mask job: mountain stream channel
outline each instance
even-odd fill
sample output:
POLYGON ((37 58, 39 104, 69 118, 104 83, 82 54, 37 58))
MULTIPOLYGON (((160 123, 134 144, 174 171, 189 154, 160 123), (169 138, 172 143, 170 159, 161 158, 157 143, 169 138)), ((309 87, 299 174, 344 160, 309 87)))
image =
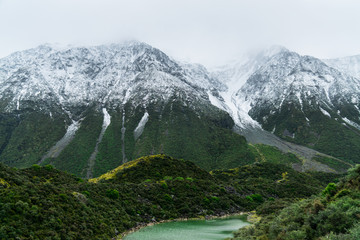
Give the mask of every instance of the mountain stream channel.
POLYGON ((148 226, 140 229, 125 236, 122 240, 222 240, 233 237, 233 232, 241 228, 250 224, 246 220, 246 215, 236 215, 223 218, 216 218, 208 220, 193 220, 179 221, 165 222, 153 225, 148 226))

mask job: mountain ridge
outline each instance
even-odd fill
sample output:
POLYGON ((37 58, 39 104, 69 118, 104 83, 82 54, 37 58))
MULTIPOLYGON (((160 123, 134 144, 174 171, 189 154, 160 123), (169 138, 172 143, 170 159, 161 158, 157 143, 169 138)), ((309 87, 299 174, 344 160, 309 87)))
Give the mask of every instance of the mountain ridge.
POLYGON ((28 166, 34 163, 51 163, 63 169, 68 169, 84 177, 86 170, 89 177, 93 170, 99 174, 131 159, 145 155, 165 152, 176 157, 196 159, 201 166, 216 166, 218 161, 227 162, 226 168, 254 161, 254 156, 245 153, 249 148, 241 137, 235 137, 231 131, 242 134, 250 140, 256 138, 254 142, 274 145, 285 151, 294 150, 310 162, 317 152, 303 154, 304 150, 288 143, 303 145, 352 163, 360 161, 356 156, 360 122, 359 117, 359 80, 329 67, 319 59, 301 55, 278 46, 248 56, 247 60, 211 73, 203 65, 178 62, 159 50, 145 43, 133 42, 90 47, 58 48, 46 45, 13 54, 0 60, 0 108, 2 116, 0 130, 5 137, 0 138, 0 161, 20 167, 28 166), (316 125, 318 120, 340 129, 346 136, 347 155, 340 155, 341 148, 327 147, 321 137, 326 130, 316 125), (199 153, 187 142, 198 138, 199 153), (242 159, 235 160, 236 144, 242 159), (173 147, 170 143, 180 146, 187 146, 188 151, 173 147), (45 135, 45 126, 57 135, 45 135), (193 135, 195 126, 202 129, 197 136, 193 135), (211 138, 216 144, 211 147, 206 138, 211 138), (109 121, 105 127, 105 115, 109 121), (236 138, 237 144, 230 143, 236 138), (33 136, 34 130, 40 133, 33 136), (345 86, 349 81, 351 86, 345 86))

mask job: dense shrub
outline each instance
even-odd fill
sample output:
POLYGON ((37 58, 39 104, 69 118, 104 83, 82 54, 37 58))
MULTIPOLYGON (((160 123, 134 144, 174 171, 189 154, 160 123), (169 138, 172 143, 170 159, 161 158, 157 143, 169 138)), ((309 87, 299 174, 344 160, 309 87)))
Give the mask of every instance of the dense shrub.
POLYGON ((336 192, 337 188, 335 183, 329 183, 323 192, 324 195, 330 196, 334 196, 336 192))
POLYGON ((110 189, 112 190, 107 190, 106 195, 108 197, 112 199, 118 199, 120 194, 118 193, 120 192, 114 189, 110 189))

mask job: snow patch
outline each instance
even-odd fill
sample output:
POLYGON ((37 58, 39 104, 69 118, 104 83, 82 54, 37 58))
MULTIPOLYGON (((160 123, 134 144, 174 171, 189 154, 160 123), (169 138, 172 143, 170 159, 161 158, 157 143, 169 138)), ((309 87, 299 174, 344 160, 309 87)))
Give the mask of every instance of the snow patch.
POLYGON ((351 126, 352 126, 358 129, 359 131, 360 129, 360 125, 350 120, 345 117, 346 118, 342 118, 345 122, 351 126))
POLYGON ((64 134, 64 138, 68 138, 68 139, 74 136, 77 130, 79 129, 80 125, 80 121, 73 121, 71 125, 67 128, 67 131, 65 135, 64 134))
POLYGON ((122 103, 124 106, 129 99, 131 95, 132 89, 131 88, 127 90, 124 98, 122 103))
POLYGON ((353 106, 357 109, 357 110, 360 115, 360 111, 358 106, 356 105, 353 106))
POLYGON ((58 157, 65 147, 72 141, 75 136, 75 135, 81 124, 80 122, 82 119, 78 121, 73 121, 71 125, 69 125, 65 134, 48 152, 48 153, 44 155, 40 161, 37 163, 41 164, 45 159, 50 158, 54 158, 58 157))
POLYGON ((134 137, 136 141, 141 135, 142 134, 146 124, 148 120, 149 115, 147 111, 146 110, 143 116, 137 126, 134 131, 134 137))
POLYGON ((126 155, 125 152, 125 134, 126 130, 125 125, 125 109, 123 109, 122 124, 121 132, 122 134, 121 138, 122 144, 122 154, 123 160, 122 158, 122 163, 126 163, 127 161, 126 155))
POLYGON ((226 110, 230 115, 233 119, 236 125, 243 129, 250 128, 248 127, 257 128, 261 128, 260 124, 258 122, 251 118, 248 112, 251 109, 250 102, 246 101, 236 101, 234 95, 236 95, 233 91, 229 91, 220 93, 223 99, 224 99, 224 103, 226 106, 226 110))
POLYGON ((353 104, 357 104, 358 102, 358 100, 356 96, 352 96, 351 99, 351 103, 353 104))
POLYGON ((274 134, 276 130, 276 126, 274 126, 273 131, 272 129, 271 133, 274 134))
POLYGON ((102 129, 98 138, 96 144, 94 151, 91 155, 88 161, 88 165, 87 176, 88 179, 93 177, 92 172, 93 172, 93 168, 95 164, 96 154, 97 156, 98 150, 99 144, 100 144, 102 140, 106 130, 109 125, 110 125, 111 121, 111 117, 107 111, 106 107, 105 109, 104 107, 102 110, 104 116, 103 121, 102 129))
POLYGON ((212 95, 210 91, 208 91, 209 101, 210 99, 211 104, 222 110, 227 111, 225 105, 224 107, 224 103, 219 100, 219 99, 212 95))
POLYGON ((322 113, 330 118, 331 118, 331 115, 325 110, 323 108, 319 107, 322 113))
POLYGON ((297 92, 296 95, 298 99, 301 106, 301 110, 303 113, 303 103, 301 97, 301 93, 299 92, 297 92))
POLYGON ((107 111, 107 109, 105 108, 103 108, 102 111, 104 115, 103 125, 103 129, 105 128, 106 131, 106 128, 110 125, 111 121, 111 117, 107 111))

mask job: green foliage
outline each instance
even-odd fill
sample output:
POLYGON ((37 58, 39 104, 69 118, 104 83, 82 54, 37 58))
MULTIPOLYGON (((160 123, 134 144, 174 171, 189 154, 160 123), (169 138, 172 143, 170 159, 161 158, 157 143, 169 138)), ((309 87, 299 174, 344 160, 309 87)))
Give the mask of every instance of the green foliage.
POLYGON ((118 199, 119 197, 119 191, 115 189, 109 189, 111 190, 107 190, 106 195, 108 197, 112 199, 118 199))
POLYGON ((322 156, 318 155, 317 155, 312 159, 314 160, 327 165, 335 170, 339 172, 344 172, 351 167, 352 167, 352 165, 346 162, 335 158, 322 156))
MULTIPOLYGON (((336 112, 332 112, 330 109, 326 109, 332 117, 325 116, 318 107, 314 107, 315 103, 304 102, 302 107, 295 103, 284 103, 279 111, 278 109, 272 109, 272 105, 260 110, 252 110, 252 116, 259 121, 266 130, 271 131, 275 128, 275 134, 288 141, 292 142, 312 148, 345 161, 345 164, 334 159, 325 159, 319 158, 319 162, 327 162, 335 169, 345 170, 350 167, 346 162, 351 164, 360 162, 360 135, 360 131, 353 127, 346 125, 340 116, 336 112), (303 116, 308 116, 309 122, 303 116), (273 110, 277 114, 270 114, 273 110), (264 120, 264 115, 269 116, 264 120)), ((347 118, 359 124, 358 113, 354 105, 349 104, 335 107, 341 112, 342 118, 346 112, 352 112, 351 114, 347 114, 347 118)))
POLYGON ((162 182, 161 185, 162 188, 164 189, 168 189, 168 186, 166 182, 162 182))
MULTIPOLYGON (((105 173, 111 169, 115 168, 123 163, 122 154, 122 141, 121 136, 122 120, 123 112, 119 110, 110 112, 109 113, 111 116, 111 122, 107 129, 99 146, 99 151, 96 157, 94 169, 93 174, 95 176, 99 176, 105 173)), ((129 129, 127 125, 126 124, 126 128, 129 129)), ((129 144, 128 142, 125 143, 129 144)))
POLYGON ((341 189, 339 192, 338 191, 334 197, 335 199, 340 198, 347 195, 351 194, 351 191, 347 189, 341 189))
POLYGON ((263 197, 259 194, 251 194, 253 195, 246 196, 246 199, 251 202, 261 203, 265 202, 264 201, 263 197))
POLYGON ((215 196, 212 196, 211 199, 212 202, 219 202, 220 198, 219 200, 219 197, 215 196))
POLYGON ((0 236, 6 239, 38 239, 45 239, 50 237, 54 239, 110 239, 116 236, 115 232, 123 232, 139 224, 151 222, 154 217, 157 221, 181 217, 197 217, 201 213, 216 214, 243 211, 246 205, 242 205, 241 195, 228 193, 220 190, 220 183, 209 174, 192 163, 187 161, 177 160, 162 155, 144 158, 134 163, 130 163, 112 179, 104 180, 97 183, 82 182, 76 177, 53 168, 42 167, 30 168, 21 170, 11 169, 0 164, 0 223, 0 236), (205 196, 209 199, 209 204, 204 203, 205 196), (184 180, 187 178, 196 179, 196 181, 184 180), (167 180, 162 180, 166 176, 172 176, 167 180), (144 184, 145 179, 153 180, 144 184), (133 172, 144 171, 138 175, 133 172), (139 181, 135 178, 142 175, 139 181), (175 179, 181 175, 180 181, 175 179), (128 178, 122 174, 128 174, 128 178))
POLYGON ((253 199, 251 200, 259 203, 262 203, 264 201, 262 196, 259 194, 253 194, 249 196, 247 196, 251 199, 253 199))
POLYGON ((278 164, 284 164, 290 166, 294 163, 301 163, 301 160, 295 155, 291 153, 285 153, 281 151, 275 147, 267 145, 261 144, 257 144, 255 145, 250 145, 252 151, 255 155, 258 162, 268 162, 278 164))
MULTIPOLYGON (((305 174, 294 172, 286 166, 267 163, 263 163, 210 174, 189 161, 179 160, 163 155, 157 155, 141 158, 125 164, 107 174, 93 183, 89 181, 79 181, 78 177, 58 170, 54 168, 40 167, 19 170, 0 165, 0 236, 6 239, 111 239, 118 234, 137 226, 146 223, 177 218, 190 218, 209 213, 214 215, 251 210, 268 203, 266 210, 275 212, 284 207, 285 200, 281 202, 282 197, 292 198, 297 194, 307 196, 314 192, 319 192, 321 183, 309 175, 309 182, 305 181, 305 174), (289 172, 289 181, 276 183, 283 172, 289 172), (255 200, 249 203, 244 196, 252 196, 255 200), (305 184, 309 184, 303 193, 300 189, 304 188, 305 184), (269 197, 276 198, 268 204, 269 197), (263 199, 264 203, 260 203, 259 199, 263 199), (314 180, 314 186, 309 183, 314 180), (260 183, 265 183, 262 189, 260 183), (179 176, 183 180, 176 180, 179 176), (256 178, 260 185, 256 185, 256 178), (299 186, 299 182, 305 183, 299 186), (296 180, 298 185, 293 184, 296 180)), ((358 213, 356 208, 349 208, 348 215, 355 217, 358 213)), ((346 212, 345 204, 340 208, 346 212)), ((353 193, 339 198, 344 199, 353 193)))
MULTIPOLYGON (((181 159, 190 160, 206 170, 221 168, 229 168, 251 163, 255 161, 255 156, 250 150, 245 138, 235 133, 231 130, 233 123, 230 116, 214 107, 205 111, 196 111, 183 105, 178 99, 174 99, 165 104, 161 103, 148 106, 146 110, 149 114, 149 118, 143 133, 139 138, 135 140, 134 135, 134 131, 143 115, 145 111, 141 106, 134 109, 130 103, 125 106, 126 119, 124 124, 126 128, 125 137, 125 155, 127 160, 138 158, 142 156, 157 154, 162 153, 181 159)), ((94 171, 94 176, 98 176, 109 170, 114 168, 123 162, 122 155, 122 142, 121 137, 122 117, 123 113, 122 109, 117 109, 110 113, 112 117, 111 123, 106 132, 102 141, 99 146, 99 152, 97 156, 94 171)))
POLYGON ((164 197, 163 197, 165 201, 172 202, 173 199, 172 198, 169 194, 164 194, 164 197))
POLYGON ((337 191, 337 188, 335 183, 329 183, 323 192, 324 195, 330 196, 334 196, 337 191))
POLYGON ((206 197, 205 198, 204 196, 203 201, 206 205, 210 204, 210 200, 206 197))
POLYGON ((349 169, 348 172, 347 177, 346 175, 346 180, 352 185, 358 186, 360 183, 360 176, 359 178, 360 174, 360 164, 356 164, 355 167, 349 169))
MULTIPOLYGON (((113 176, 108 178, 109 181, 118 182, 124 181, 138 183, 145 181, 147 179, 152 179, 155 181, 184 181, 184 179, 188 177, 193 178, 210 179, 212 178, 210 174, 204 170, 203 170, 198 167, 193 163, 189 161, 177 160, 171 157, 164 155, 161 154, 157 155, 143 157, 138 159, 127 163, 121 166, 114 171, 113 176)), ((105 175, 98 178, 100 180, 107 178, 105 173, 105 175)))
POLYGON ((218 170, 212 171, 212 175, 217 179, 230 182, 234 187, 240 191, 246 190, 248 192, 247 196, 254 194, 254 193, 259 194, 266 199, 270 197, 282 198, 289 197, 308 197, 319 192, 321 187, 325 187, 328 182, 333 180, 339 175, 326 173, 317 173, 313 175, 312 173, 300 173, 287 166, 280 164, 275 164, 267 162, 264 162, 240 167, 228 170, 218 170), (284 173, 286 173, 286 181, 281 181, 284 177, 284 173))
POLYGON ((45 165, 44 168, 48 170, 51 170, 55 168, 51 165, 49 164, 47 165, 45 165))
POLYGON ((42 169, 41 168, 41 166, 37 164, 33 164, 35 165, 32 165, 32 168, 36 170, 42 169))
POLYGON ((254 201, 251 196, 246 196, 246 199, 251 202, 253 202, 254 201))
POLYGON ((57 158, 51 159, 50 163, 59 169, 68 171, 68 172, 76 174, 77 176, 84 177, 86 176, 86 172, 88 165, 88 161, 95 148, 96 142, 100 133, 103 119, 101 114, 92 108, 87 110, 86 117, 81 123, 80 127, 77 131, 75 136, 71 143, 63 150, 57 158))
POLYGON ((85 195, 88 197, 90 196, 90 195, 89 191, 86 191, 86 190, 81 193, 85 195))
POLYGON ((235 239, 260 239, 264 236, 268 239, 331 239, 335 240, 344 239, 358 239, 360 231, 358 223, 360 219, 360 183, 358 180, 360 176, 359 165, 354 168, 349 170, 349 174, 337 184, 329 183, 322 193, 307 199, 295 202, 291 204, 286 204, 286 207, 275 208, 274 211, 269 210, 275 205, 280 205, 277 200, 271 204, 266 203, 258 208, 258 213, 263 215, 262 220, 249 229, 240 229, 235 235, 235 239))
POLYGON ((21 110, 21 112, 12 114, 0 113, 0 161, 5 163, 10 166, 14 166, 22 168, 29 167, 33 164, 38 163, 43 155, 65 134, 64 121, 68 120, 64 117, 57 113, 58 109, 54 109, 53 114, 53 118, 49 116, 49 114, 42 113, 30 108, 21 110))

